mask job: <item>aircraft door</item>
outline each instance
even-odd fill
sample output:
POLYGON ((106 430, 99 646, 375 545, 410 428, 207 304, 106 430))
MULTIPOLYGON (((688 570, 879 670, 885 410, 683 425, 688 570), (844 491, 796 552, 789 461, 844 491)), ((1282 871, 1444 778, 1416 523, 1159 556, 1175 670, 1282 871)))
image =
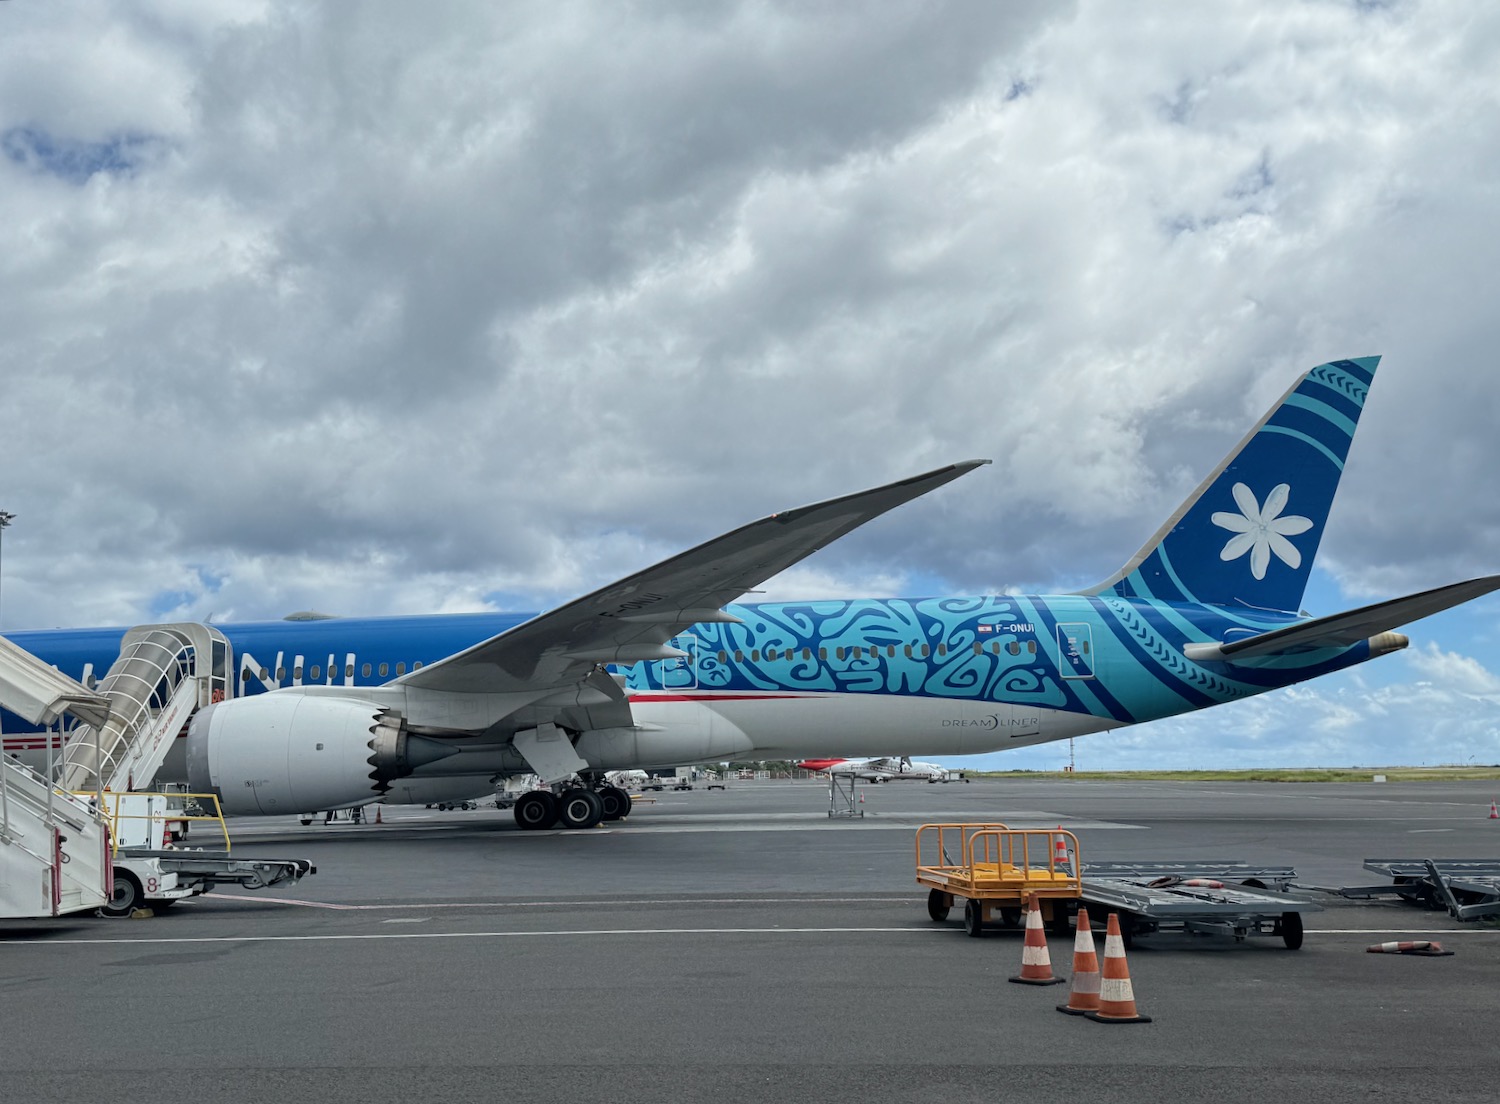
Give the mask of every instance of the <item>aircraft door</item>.
POLYGON ((669 642, 670 646, 687 653, 685 657, 656 661, 656 672, 659 685, 664 689, 696 689, 698 684, 697 677, 697 637, 693 634, 683 634, 669 642))
POLYGON ((1065 679, 1086 679, 1094 677, 1094 661, 1091 627, 1088 623, 1059 623, 1056 629, 1060 656, 1059 666, 1061 676, 1065 679))

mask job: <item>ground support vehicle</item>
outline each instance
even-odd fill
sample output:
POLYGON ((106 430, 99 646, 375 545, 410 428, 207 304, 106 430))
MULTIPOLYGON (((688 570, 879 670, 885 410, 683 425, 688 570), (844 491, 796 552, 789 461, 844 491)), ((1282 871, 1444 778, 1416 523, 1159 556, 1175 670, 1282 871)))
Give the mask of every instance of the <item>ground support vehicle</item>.
POLYGON ((1123 941, 1130 947, 1135 937, 1169 929, 1197 935, 1218 935, 1242 941, 1251 936, 1279 936, 1289 950, 1299 949, 1303 942, 1303 912, 1321 911, 1322 906, 1301 897, 1250 883, 1272 879, 1288 886, 1295 871, 1279 868, 1252 868, 1240 862, 1204 863, 1166 861, 1154 863, 1086 864, 1081 892, 1083 904, 1101 916, 1110 911, 1118 914, 1123 941), (1238 881, 1222 880, 1222 874, 1246 875, 1238 881))
POLYGON ((1037 898, 1044 922, 1056 932, 1067 932, 1082 889, 1077 872, 1078 842, 1073 833, 1060 830, 1013 830, 1000 823, 978 824, 926 824, 916 834, 916 881, 929 888, 928 913, 933 920, 942 922, 959 899, 964 902, 964 927, 969 936, 981 937, 998 912, 1000 922, 1008 926, 1019 926, 1024 903, 1032 894, 1037 898))
POLYGON ((237 885, 248 890, 295 882, 317 871, 314 865, 306 859, 248 859, 232 857, 227 829, 214 794, 104 793, 92 796, 107 822, 115 845, 111 858, 112 878, 109 900, 99 911, 111 916, 128 916, 139 907, 161 912, 183 898, 199 895, 221 885, 237 885), (176 848, 169 843, 173 825, 195 822, 216 826, 223 841, 222 849, 176 848))
POLYGON ((1360 898, 1389 895, 1436 910, 1445 910, 1457 920, 1469 920, 1500 915, 1500 859, 1369 859, 1363 864, 1366 869, 1387 875, 1393 879, 1391 884, 1361 887, 1346 887, 1334 891, 1345 897, 1360 898))

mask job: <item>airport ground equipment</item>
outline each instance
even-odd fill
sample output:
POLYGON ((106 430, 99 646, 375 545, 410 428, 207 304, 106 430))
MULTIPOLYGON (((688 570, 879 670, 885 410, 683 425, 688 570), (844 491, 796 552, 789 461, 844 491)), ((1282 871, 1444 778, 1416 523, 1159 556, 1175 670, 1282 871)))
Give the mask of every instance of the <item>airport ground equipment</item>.
POLYGON ((100 907, 106 915, 125 916, 144 906, 160 912, 183 898, 199 895, 225 884, 253 890, 291 883, 316 872, 316 867, 306 859, 250 859, 231 857, 228 832, 214 794, 105 793, 96 798, 102 801, 101 812, 117 845, 110 858, 113 875, 110 896, 100 907), (217 828, 223 849, 176 848, 170 845, 171 824, 196 824, 217 828))
POLYGON ((1016 830, 999 823, 924 824, 916 833, 916 881, 929 888, 928 913, 934 921, 946 920, 949 910, 961 899, 964 903, 964 926, 969 936, 980 937, 998 909, 1001 922, 1012 927, 1020 923, 1022 904, 1030 894, 1037 898, 1045 922, 1055 931, 1069 931, 1069 914, 1080 898, 1082 886, 1076 870, 1079 854, 1077 836, 1062 830, 1016 830), (1072 863, 1058 861, 1055 843, 1060 836, 1074 857, 1072 863))
POLYGON ((1088 862, 1083 865, 1084 878, 1141 878, 1154 879, 1166 877, 1195 878, 1237 883, 1252 888, 1269 888, 1281 891, 1289 890, 1297 874, 1293 867, 1252 864, 1240 859, 1179 860, 1159 859, 1142 859, 1122 862, 1088 862))
MULTIPOLYGON (((1145 873, 1114 873, 1107 877, 1098 872, 1098 864, 1087 864, 1080 894, 1087 907, 1119 913, 1122 938, 1129 947, 1135 937, 1169 929, 1191 934, 1225 936, 1241 942, 1251 936, 1279 936, 1289 950, 1299 949, 1303 942, 1303 912, 1321 911, 1322 906, 1299 896, 1273 889, 1226 881, 1206 874, 1194 863, 1171 862, 1156 864, 1157 871, 1146 870, 1147 864, 1109 864, 1140 866, 1145 873), (1174 872, 1162 873, 1160 868, 1170 868, 1174 872)), ((1244 864, 1219 864, 1210 867, 1237 869, 1244 864)))
MULTIPOLYGON (((0 755, 0 918, 20 919, 57 916, 100 907, 109 899, 110 889, 109 830, 93 805, 53 786, 48 777, 19 762, 0 755)), ((0 704, 33 724, 52 725, 66 718, 87 723, 101 723, 109 717, 109 701, 0 637, 0 704)))
POLYGON ((1437 910, 1446 910, 1455 920, 1470 920, 1500 915, 1500 859, 1369 859, 1363 864, 1366 869, 1389 876, 1394 881, 1383 885, 1341 888, 1333 891, 1345 897, 1366 899, 1377 896, 1396 896, 1408 902, 1437 910))
POLYGON ((830 773, 828 777, 829 783, 829 805, 828 818, 833 819, 863 819, 863 801, 858 792, 858 778, 853 775, 842 775, 830 773))

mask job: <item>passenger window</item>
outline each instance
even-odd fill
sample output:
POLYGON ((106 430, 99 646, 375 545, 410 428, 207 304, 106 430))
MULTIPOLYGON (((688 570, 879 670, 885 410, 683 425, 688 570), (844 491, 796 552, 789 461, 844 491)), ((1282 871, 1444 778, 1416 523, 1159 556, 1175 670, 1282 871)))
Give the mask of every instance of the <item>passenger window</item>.
POLYGON ((922 658, 928 658, 930 655, 930 646, 926 643, 921 644, 921 654, 922 658))
POLYGON ((361 676, 367 678, 371 676, 372 672, 372 666, 369 662, 362 664, 361 672, 361 676))
POLYGON ((728 663, 728 657, 726 652, 721 650, 717 654, 718 661, 722 664, 728 663))
POLYGON ((912 646, 908 644, 904 646, 904 656, 908 659, 912 658, 912 646))
POLYGON ((743 651, 737 648, 734 653, 735 663, 743 663, 743 651))
POLYGON ((1085 655, 1089 654, 1090 648, 1090 643, 1087 639, 1082 642, 1082 653, 1085 655))
POLYGON ((982 645, 980 642, 976 641, 973 646, 973 651, 975 655, 982 655, 982 645))
POLYGON ((1036 654, 1037 648, 1036 640, 1031 640, 1027 642, 1027 649, 1030 654, 1036 654))
POLYGON ((895 654, 895 645, 888 645, 887 650, 887 658, 894 658, 895 654))
POLYGON ((286 668, 283 666, 277 668, 276 677, 278 682, 284 681, 286 677, 286 668))
POLYGON ((303 669, 300 665, 294 668, 294 679, 300 681, 303 676, 303 669))
POLYGON ((352 678, 354 673, 354 665, 351 663, 345 665, 345 678, 352 678))
POLYGON ((396 663, 396 674, 399 676, 404 674, 406 670, 406 665, 404 661, 396 663))
POLYGON ((766 657, 767 661, 775 661, 777 657, 777 650, 773 648, 766 650, 766 657))
POLYGON ((999 655, 1001 650, 1000 642, 998 640, 992 642, 991 649, 992 654, 999 655))
POLYGON ((423 668, 423 661, 415 661, 412 666, 413 671, 423 668))
POLYGON ((269 670, 263 667, 260 668, 258 673, 259 677, 263 682, 269 680, 269 670))
POLYGON ((381 677, 385 677, 388 675, 389 667, 388 663, 382 662, 378 668, 378 672, 381 677))
POLYGON ((825 647, 819 647, 819 657, 820 661, 826 661, 828 657, 827 648, 825 647))
POLYGON ((853 648, 853 659, 863 659, 863 646, 857 646, 853 648))
POLYGON ((802 648, 802 657, 805 662, 811 659, 811 649, 806 647, 802 648))
POLYGON ((249 669, 242 669, 241 675, 243 683, 248 683, 252 674, 249 669))
POLYGON ((752 649, 751 656, 751 663, 757 663, 760 661, 760 654, 759 649, 752 649))
POLYGON ((947 654, 947 647, 946 643, 940 643, 937 648, 937 652, 940 657, 945 657, 947 654))
POLYGON ((1007 645, 1007 651, 1013 656, 1020 654, 1020 646, 1019 642, 1012 640, 1007 645))
POLYGON ((310 678, 315 681, 321 677, 321 665, 313 665, 310 670, 310 678))
POLYGON ((841 661, 845 659, 846 654, 846 650, 843 646, 836 649, 836 658, 841 661))

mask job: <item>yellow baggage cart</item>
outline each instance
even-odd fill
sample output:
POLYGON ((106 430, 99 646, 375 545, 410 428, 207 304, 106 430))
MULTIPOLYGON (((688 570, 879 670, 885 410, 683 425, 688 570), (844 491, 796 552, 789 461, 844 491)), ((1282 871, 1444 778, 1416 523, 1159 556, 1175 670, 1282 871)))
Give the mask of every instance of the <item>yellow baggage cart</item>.
POLYGON ((1027 896, 1036 894, 1045 923, 1056 932, 1066 932, 1081 895, 1079 844, 1075 834, 1059 829, 1012 829, 1001 823, 926 824, 916 834, 916 882, 929 888, 928 911, 933 921, 944 921, 958 900, 964 900, 964 927, 970 936, 979 937, 998 909, 1002 923, 1012 926, 1018 925, 1027 896))

